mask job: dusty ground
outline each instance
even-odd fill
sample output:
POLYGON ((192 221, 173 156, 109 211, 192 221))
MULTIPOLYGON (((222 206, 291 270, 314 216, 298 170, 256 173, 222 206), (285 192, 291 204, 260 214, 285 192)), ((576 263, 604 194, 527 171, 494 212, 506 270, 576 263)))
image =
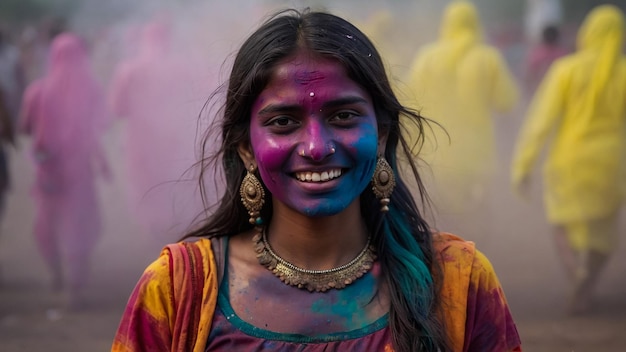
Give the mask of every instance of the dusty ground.
MULTIPOLYGON (((101 184, 101 191, 105 221, 105 233, 95 252, 93 272, 89 286, 89 306, 85 311, 76 313, 63 310, 63 295, 50 293, 44 265, 35 249, 32 234, 33 204, 28 193, 33 176, 28 154, 28 143, 23 141, 21 149, 12 154, 13 189, 8 201, 7 210, 0 237, 0 261, 2 268, 2 286, 0 290, 0 352, 23 351, 107 351, 129 293, 142 270, 158 253, 161 243, 139 235, 130 212, 124 205, 123 169, 120 163, 115 164, 116 178, 112 184, 101 184)), ((568 318, 564 315, 565 282, 552 246, 542 214, 538 182, 531 198, 526 204, 513 197, 507 187, 506 169, 502 173, 496 177, 492 209, 482 224, 488 230, 472 237, 492 261, 506 292, 522 338, 525 351, 538 352, 594 352, 626 350, 626 289, 626 241, 624 237, 599 286, 597 308, 588 317, 568 318)), ((504 164, 511 150, 512 134, 518 122, 513 119, 498 123, 499 141, 504 164)), ((120 154, 119 131, 113 131, 108 138, 108 150, 113 162, 120 154)), ((460 223, 460 228, 470 225, 460 223)))

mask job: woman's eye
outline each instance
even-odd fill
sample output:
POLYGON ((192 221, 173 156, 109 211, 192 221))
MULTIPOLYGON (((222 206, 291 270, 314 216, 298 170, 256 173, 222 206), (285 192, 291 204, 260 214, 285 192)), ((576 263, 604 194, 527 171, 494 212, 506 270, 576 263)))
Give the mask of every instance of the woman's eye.
POLYGON ((284 127, 293 125, 297 123, 297 122, 290 118, 285 116, 280 116, 272 119, 267 122, 267 125, 272 126, 284 127))
POLYGON ((343 111, 338 113, 337 113, 330 119, 331 121, 342 122, 349 121, 358 115, 356 113, 348 111, 343 111))

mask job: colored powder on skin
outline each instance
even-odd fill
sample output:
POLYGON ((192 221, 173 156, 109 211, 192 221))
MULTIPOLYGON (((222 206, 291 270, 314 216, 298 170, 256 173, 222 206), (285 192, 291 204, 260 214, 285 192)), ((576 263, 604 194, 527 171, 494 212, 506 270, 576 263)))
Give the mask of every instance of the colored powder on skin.
POLYGON ((369 321, 365 307, 370 302, 376 287, 376 281, 371 273, 368 273, 345 288, 340 290, 334 290, 328 293, 328 297, 321 298, 311 304, 311 311, 315 314, 323 316, 327 314, 330 318, 326 321, 331 322, 339 323, 338 318, 343 326, 353 326, 359 322, 365 322, 369 321))

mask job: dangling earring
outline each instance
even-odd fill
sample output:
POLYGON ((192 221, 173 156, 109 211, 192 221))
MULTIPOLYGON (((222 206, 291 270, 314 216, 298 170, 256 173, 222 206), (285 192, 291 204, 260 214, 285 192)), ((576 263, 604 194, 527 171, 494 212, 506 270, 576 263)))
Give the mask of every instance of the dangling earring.
POLYGON ((381 206, 381 212, 388 212, 389 210, 388 203, 389 205, 390 200, 389 198, 395 187, 395 178, 393 170, 384 157, 380 156, 377 161, 377 163, 372 180, 372 189, 376 197, 380 200, 381 206))
POLYGON ((241 201, 247 210, 250 216, 249 222, 253 225, 263 225, 263 220, 260 216, 260 212, 264 204, 265 192, 260 182, 253 173, 255 171, 255 167, 251 165, 241 183, 240 190, 241 201))

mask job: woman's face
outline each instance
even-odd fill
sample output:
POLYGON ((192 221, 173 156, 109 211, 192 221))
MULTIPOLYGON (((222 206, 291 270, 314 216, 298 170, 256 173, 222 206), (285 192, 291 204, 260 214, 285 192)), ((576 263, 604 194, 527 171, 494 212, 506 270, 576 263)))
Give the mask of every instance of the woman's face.
POLYGON ((250 128, 251 148, 263 182, 272 194, 274 202, 280 202, 301 213, 312 217, 333 215, 342 211, 357 198, 369 183, 375 167, 379 142, 376 118, 372 101, 368 93, 348 77, 343 67, 335 61, 303 54, 299 54, 283 61, 276 67, 268 84, 252 106, 250 128))

